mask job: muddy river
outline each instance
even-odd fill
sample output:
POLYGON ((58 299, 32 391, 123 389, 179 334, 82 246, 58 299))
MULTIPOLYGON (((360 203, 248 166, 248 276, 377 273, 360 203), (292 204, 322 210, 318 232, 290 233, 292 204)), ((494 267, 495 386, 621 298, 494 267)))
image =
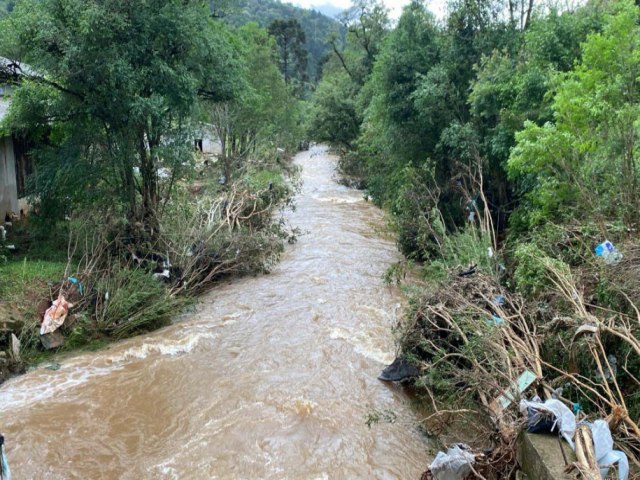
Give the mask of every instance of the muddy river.
POLYGON ((31 479, 414 479, 426 468, 428 440, 416 428, 416 416, 402 390, 375 379, 383 367, 395 357, 391 328, 400 312, 400 293, 380 278, 388 266, 399 258, 392 239, 385 238, 383 213, 363 199, 363 193, 340 186, 334 181, 335 159, 319 146, 295 157, 302 168, 303 185, 295 211, 285 213, 289 223, 303 231, 297 243, 289 247, 271 274, 237 279, 222 284, 201 299, 195 313, 162 330, 113 345, 105 350, 63 358, 59 370, 37 369, 0 386, 0 429, 4 434, 14 480, 31 479), (369 427, 366 421, 377 413, 383 420, 369 427))

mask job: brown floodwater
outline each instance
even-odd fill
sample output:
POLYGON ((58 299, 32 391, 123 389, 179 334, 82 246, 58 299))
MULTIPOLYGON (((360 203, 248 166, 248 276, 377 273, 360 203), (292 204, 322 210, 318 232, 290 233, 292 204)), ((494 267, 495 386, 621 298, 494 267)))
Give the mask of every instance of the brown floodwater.
POLYGON ((385 237, 383 213, 363 199, 363 193, 334 183, 335 160, 322 146, 296 156, 304 183, 294 211, 286 212, 287 222, 303 231, 296 244, 288 246, 281 261, 270 274, 233 280, 220 285, 202 298, 195 312, 159 331, 115 344, 105 350, 64 358, 58 371, 39 368, 0 386, 0 430, 4 433, 14 480, 33 479, 417 479, 426 466, 428 441, 417 428, 416 415, 401 388, 380 382, 375 377, 394 357, 395 348, 391 330, 400 312, 401 294, 383 283, 382 274, 398 257, 393 241, 385 237), (377 411, 383 421, 367 426, 366 419, 377 411))

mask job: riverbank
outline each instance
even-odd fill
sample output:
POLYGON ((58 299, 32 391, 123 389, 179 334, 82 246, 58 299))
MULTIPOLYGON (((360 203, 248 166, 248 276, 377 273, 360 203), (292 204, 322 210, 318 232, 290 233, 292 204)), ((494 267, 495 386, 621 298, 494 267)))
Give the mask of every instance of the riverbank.
MULTIPOLYGON (((624 452, 632 465, 638 466, 640 435, 637 422, 639 402, 636 371, 640 357, 635 280, 638 249, 634 241, 621 242, 616 256, 600 258, 592 253, 575 250, 572 265, 538 251, 521 249, 515 260, 508 249, 497 246, 494 233, 481 227, 488 224, 480 213, 480 227, 470 226, 462 231, 443 235, 438 254, 431 260, 411 267, 421 282, 406 288, 411 292, 410 307, 401 327, 400 340, 403 354, 419 371, 415 384, 424 401, 432 402, 435 418, 446 424, 468 417, 470 411, 478 411, 486 420, 486 430, 473 445, 475 452, 485 452, 476 458, 476 470, 486 478, 510 477, 518 470, 516 438, 529 419, 519 409, 520 399, 559 398, 570 416, 576 414, 578 420, 606 420, 615 440, 615 448, 624 452), (530 282, 521 281, 524 274, 530 282)), ((596 240, 583 234, 580 242, 595 244, 596 240)), ((466 441, 462 433, 458 440, 466 441)))
POLYGON ((167 177, 173 184, 173 195, 158 216, 158 232, 152 238, 144 227, 107 215, 101 218, 88 212, 80 212, 59 228, 44 242, 39 241, 38 227, 42 222, 37 213, 6 225, 6 236, 0 245, 0 382, 13 375, 62 353, 101 348, 113 341, 148 332, 168 324, 200 295, 226 277, 267 272, 278 260, 285 242, 295 238, 281 220, 279 211, 290 203, 297 186, 297 173, 283 153, 274 151, 273 157, 263 156, 258 167, 249 162, 230 180, 221 181, 220 166, 215 157, 202 157, 193 170, 183 171, 179 178, 167 177), (48 327, 48 331, 42 336, 43 320, 52 314, 61 313, 62 318, 48 327), (70 304, 68 311, 55 311, 52 303, 61 298, 70 304))

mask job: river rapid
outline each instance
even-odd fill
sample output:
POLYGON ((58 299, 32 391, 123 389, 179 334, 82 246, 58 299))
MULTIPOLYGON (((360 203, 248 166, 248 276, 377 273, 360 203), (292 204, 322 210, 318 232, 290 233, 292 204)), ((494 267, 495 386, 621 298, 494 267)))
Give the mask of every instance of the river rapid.
POLYGON ((376 377, 394 358, 395 349, 391 329, 400 314, 401 295, 395 288, 385 285, 381 275, 399 257, 392 240, 384 237, 384 214, 363 199, 363 193, 338 185, 334 180, 336 159, 319 146, 298 155, 295 160, 302 168, 302 190, 296 199, 297 209, 286 213, 287 222, 303 231, 296 244, 288 246, 280 262, 270 274, 227 281, 200 299, 196 311, 172 325, 151 334, 124 341, 103 350, 64 358, 58 371, 39 368, 0 386, 0 431, 4 432, 13 479, 416 479, 426 467, 428 442, 417 428, 416 416, 401 388, 380 382, 376 377), (366 425, 367 416, 382 411, 393 421, 366 425))

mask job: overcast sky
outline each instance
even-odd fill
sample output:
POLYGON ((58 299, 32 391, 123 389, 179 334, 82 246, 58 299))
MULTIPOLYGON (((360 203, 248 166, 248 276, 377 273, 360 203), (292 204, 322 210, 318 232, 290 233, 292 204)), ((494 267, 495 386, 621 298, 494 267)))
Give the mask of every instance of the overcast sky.
MULTIPOLYGON (((308 8, 319 5, 330 4, 342 9, 348 8, 351 4, 350 0, 288 0, 293 3, 308 8)), ((409 0, 383 0, 383 3, 389 8, 391 18, 397 19, 401 13, 403 7, 411 1, 409 0)), ((444 10, 445 0, 428 0, 427 4, 430 10, 440 18, 443 16, 444 10)))

